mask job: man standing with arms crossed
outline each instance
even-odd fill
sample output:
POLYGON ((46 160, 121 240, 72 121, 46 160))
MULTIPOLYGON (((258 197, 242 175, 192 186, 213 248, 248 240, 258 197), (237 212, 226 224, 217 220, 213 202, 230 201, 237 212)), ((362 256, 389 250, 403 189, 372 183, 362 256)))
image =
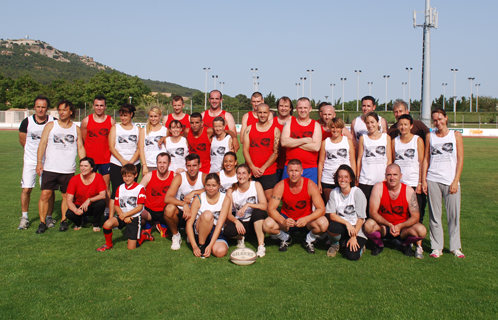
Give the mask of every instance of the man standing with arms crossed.
MULTIPOLYGON (((21 198, 22 215, 18 230, 27 229, 29 225, 28 213, 30 201, 31 190, 35 187, 37 174, 36 170, 37 162, 37 154, 38 146, 40 142, 43 130, 47 123, 54 121, 53 117, 47 114, 50 104, 49 99, 43 95, 38 95, 34 101, 34 108, 35 114, 24 119, 21 123, 19 129, 19 142, 24 149, 23 166, 23 170, 21 184, 22 191, 21 198)), ((54 205, 55 195, 54 193, 49 200, 46 223, 48 227, 54 227, 55 222, 52 218, 52 213, 54 205)), ((40 175, 40 186, 43 180, 40 175)))
MULTIPOLYGON (((286 124, 290 123, 292 116, 293 109, 293 105, 291 100, 288 96, 283 96, 277 101, 277 105, 278 117, 273 118, 273 122, 275 126, 279 129, 282 134, 283 129, 286 124)), ((277 181, 281 181, 285 165, 286 159, 286 148, 282 147, 280 142, 280 147, 279 154, 277 160, 277 181)))

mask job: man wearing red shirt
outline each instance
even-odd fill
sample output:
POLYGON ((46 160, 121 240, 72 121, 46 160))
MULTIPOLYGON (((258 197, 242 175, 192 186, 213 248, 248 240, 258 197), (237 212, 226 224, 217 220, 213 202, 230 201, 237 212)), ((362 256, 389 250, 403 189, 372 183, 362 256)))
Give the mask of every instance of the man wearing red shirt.
POLYGON ((167 128, 169 128, 170 123, 174 120, 179 120, 182 125, 182 133, 183 133, 185 129, 190 127, 189 116, 183 112, 183 109, 185 105, 183 98, 183 97, 179 96, 175 96, 172 100, 172 105, 174 112, 169 114, 163 118, 163 125, 167 128))

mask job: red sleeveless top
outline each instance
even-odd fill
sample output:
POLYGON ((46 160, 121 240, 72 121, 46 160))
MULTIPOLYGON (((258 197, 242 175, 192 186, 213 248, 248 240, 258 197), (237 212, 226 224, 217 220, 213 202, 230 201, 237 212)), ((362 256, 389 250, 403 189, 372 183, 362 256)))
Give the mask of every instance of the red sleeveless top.
POLYGON ((208 174, 210 170, 211 163, 210 162, 210 158, 211 142, 208 137, 206 129, 202 128, 202 132, 198 138, 195 138, 191 130, 190 129, 187 135, 187 139, 189 144, 189 153, 197 153, 200 157, 201 163, 201 167, 198 171, 208 174))
POLYGON ((111 155, 109 147, 108 139, 108 135, 112 126, 111 120, 111 116, 107 116, 103 123, 99 123, 95 122, 93 118, 94 114, 90 114, 88 118, 87 131, 84 144, 87 156, 93 158, 96 164, 105 164, 110 163, 110 159, 111 155))
MULTIPOLYGON (((225 124, 226 122, 226 111, 224 110, 222 110, 220 114, 214 117, 210 116, 209 113, 209 109, 204 112, 203 123, 204 123, 204 127, 213 128, 213 124, 214 118, 216 118, 218 116, 223 117, 225 120, 225 124)), ((225 130, 228 130, 228 124, 225 125, 225 130)))
POLYGON ((390 198, 388 190, 386 180, 383 183, 383 191, 380 205, 379 210, 379 214, 386 220, 394 225, 404 222, 408 219, 409 215, 408 204, 406 197, 406 185, 401 182, 401 188, 400 193, 397 199, 393 200, 390 198))
POLYGON ((292 219, 296 221, 301 218, 310 215, 312 212, 312 203, 311 198, 308 193, 308 185, 309 179, 303 177, 303 185, 301 191, 297 194, 291 193, 288 183, 289 179, 284 179, 284 190, 282 198, 282 206, 281 210, 283 214, 292 219))
MULTIPOLYGON (((177 120, 181 122, 182 128, 182 132, 180 133, 184 134, 183 133, 186 128, 190 128, 189 115, 187 114, 185 114, 183 118, 181 120, 177 120)), ((170 123, 174 120, 176 120, 177 119, 173 118, 173 114, 168 114, 166 122, 164 125, 168 130, 169 128, 170 123)))
MULTIPOLYGON (((249 133, 250 144, 249 151, 253 164, 257 167, 263 166, 272 154, 275 137, 274 138, 275 123, 265 132, 261 132, 257 129, 256 124, 253 124, 249 133)), ((265 170, 264 175, 270 175, 276 173, 277 165, 275 161, 270 167, 265 170)))
POLYGON ((248 113, 247 126, 253 125, 257 123, 259 121, 258 117, 254 117, 253 112, 251 111, 249 112, 248 113))
MULTIPOLYGON (((280 148, 278 157, 276 162, 277 164, 277 169, 284 169, 286 160, 286 152, 287 148, 283 147, 280 144, 280 148)), ((284 125, 280 124, 277 117, 274 117, 273 119, 273 123, 275 127, 279 128, 279 129, 281 132, 282 133, 284 125)))
MULTIPOLYGON (((312 151, 306 151, 298 147, 296 148, 287 148, 286 153, 286 160, 285 164, 288 164, 289 160, 294 159, 299 159, 302 163, 303 169, 312 168, 317 167, 318 161, 318 152, 312 151)), ((292 117, 290 125, 290 137, 294 138, 313 137, 315 126, 316 121, 312 119, 307 126, 302 126, 298 123, 296 118, 292 117)))
POLYGON ((332 135, 330 131, 325 131, 323 127, 324 126, 321 126, 322 136, 322 141, 324 141, 326 139, 331 137, 332 135))
POLYGON ((165 195, 169 188, 171 184, 174 177, 174 173, 170 171, 168 178, 164 180, 160 180, 157 176, 157 170, 153 170, 151 178, 146 188, 146 196, 145 207, 151 210, 156 211, 163 211, 166 204, 164 201, 165 195))

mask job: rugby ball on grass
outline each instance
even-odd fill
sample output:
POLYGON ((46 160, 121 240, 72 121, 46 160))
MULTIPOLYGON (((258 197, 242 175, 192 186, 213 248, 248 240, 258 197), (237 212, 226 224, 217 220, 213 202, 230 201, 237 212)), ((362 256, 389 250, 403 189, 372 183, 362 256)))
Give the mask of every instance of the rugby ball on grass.
POLYGON ((230 259, 234 264, 241 265, 249 265, 255 262, 257 258, 257 256, 256 252, 249 248, 241 248, 234 250, 230 255, 230 259))

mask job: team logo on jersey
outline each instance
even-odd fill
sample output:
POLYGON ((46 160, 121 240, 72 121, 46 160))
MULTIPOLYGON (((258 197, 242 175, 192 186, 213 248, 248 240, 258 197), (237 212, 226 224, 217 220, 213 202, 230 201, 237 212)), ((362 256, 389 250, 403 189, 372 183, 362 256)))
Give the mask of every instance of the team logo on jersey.
POLYGON ((219 220, 218 219, 220 215, 220 211, 214 211, 213 214, 215 220, 219 220))
POLYGON ((162 190, 162 194, 166 194, 166 193, 168 190, 170 186, 164 186, 162 190))
POLYGON ((386 147, 384 146, 378 146, 376 147, 369 147, 365 148, 365 155, 367 158, 370 157, 376 157, 377 155, 381 156, 385 156, 386 152, 386 147))
POLYGON ((216 153, 219 155, 224 155, 225 153, 226 148, 223 146, 221 146, 216 149, 216 153))
POLYGON ((219 190, 221 194, 222 193, 226 193, 227 191, 227 190, 224 186, 220 186, 219 190))
POLYGON ((259 148, 259 146, 256 142, 255 140, 251 140, 250 145, 250 147, 255 147, 259 148))
POLYGON ((344 214, 347 215, 354 215, 356 213, 355 208, 353 205, 347 205, 344 209, 344 214))
POLYGON ((105 128, 101 128, 98 133, 100 135, 107 137, 109 133, 109 129, 105 128))
POLYGON ((264 147, 269 147, 270 145, 271 139, 269 138, 265 138, 261 139, 261 145, 264 147))
POLYGON ((291 206, 284 202, 282 206, 285 210, 286 211, 295 211, 295 209, 291 206))
POLYGON ((333 159, 346 158, 347 156, 347 149, 343 148, 341 149, 336 149, 328 150, 326 153, 327 159, 331 160, 333 159))
POLYGON ((402 206, 396 206, 392 207, 392 212, 383 206, 381 205, 379 209, 382 214, 385 215, 394 215, 392 214, 400 215, 400 216, 404 214, 404 207, 402 206))
POLYGON ((395 160, 402 160, 413 159, 415 155, 415 149, 406 149, 405 151, 401 153, 395 152, 395 160))
POLYGON ((206 151, 207 147, 208 146, 204 143, 200 143, 202 144, 198 144, 196 149, 199 151, 204 152, 206 151))
POLYGON ((151 193, 152 196, 160 196, 162 195, 161 190, 158 190, 154 188, 152 188, 151 193))
POLYGON ((33 132, 31 134, 31 139, 34 140, 40 140, 41 138, 41 134, 33 132))
POLYGON ((302 136, 303 138, 306 137, 311 137, 313 136, 313 132, 311 131, 305 131, 302 136))
POLYGON ((440 144, 436 144, 432 146, 431 147, 431 155, 441 155, 445 153, 452 153, 454 149, 453 143, 449 142, 449 143, 440 144))
POLYGON ((305 200, 300 200, 302 201, 298 201, 295 206, 298 209, 304 209, 306 207, 307 201, 305 200))
POLYGON ((69 144, 73 144, 75 140, 75 139, 74 135, 70 134, 64 135, 66 134, 54 134, 53 138, 53 142, 56 144, 66 144, 66 142, 69 144))
POLYGON ((91 138, 95 138, 99 136, 94 132, 92 131, 88 131, 88 136, 91 138))
POLYGON ((124 208, 127 206, 136 207, 137 203, 137 197, 131 196, 123 196, 119 198, 120 208, 124 208))
POLYGON ((154 140, 147 138, 145 138, 144 143, 145 141, 145 146, 149 146, 154 145, 154 140))
POLYGON ((255 196, 251 196, 247 198, 246 202, 252 204, 256 204, 256 198, 255 196))
POLYGON ((185 151, 183 147, 181 148, 177 148, 174 153, 174 154, 178 156, 183 157, 185 152, 185 151))

